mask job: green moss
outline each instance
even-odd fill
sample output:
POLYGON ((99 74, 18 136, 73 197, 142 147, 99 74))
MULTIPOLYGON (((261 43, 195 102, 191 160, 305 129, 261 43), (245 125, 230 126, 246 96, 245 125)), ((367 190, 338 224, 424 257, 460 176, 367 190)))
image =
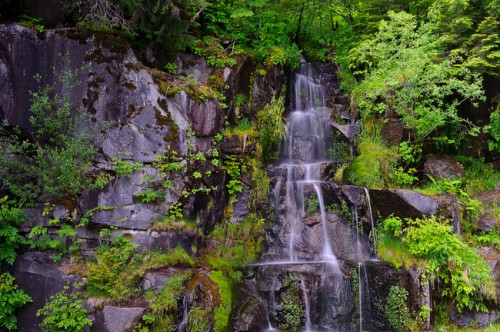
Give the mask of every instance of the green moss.
POLYGON ((383 141, 381 137, 378 133, 369 134, 365 131, 360 137, 358 144, 359 155, 343 170, 343 180, 351 184, 374 188, 380 188, 386 186, 391 186, 391 182, 390 175, 394 172, 398 157, 396 148, 388 148, 383 141))
POLYGON ((179 133, 179 128, 168 111, 168 109, 165 99, 158 99, 158 104, 165 110, 166 116, 162 114, 158 108, 154 107, 155 113, 155 119, 157 125, 166 127, 169 129, 166 136, 163 138, 165 142, 174 142, 177 140, 179 133))

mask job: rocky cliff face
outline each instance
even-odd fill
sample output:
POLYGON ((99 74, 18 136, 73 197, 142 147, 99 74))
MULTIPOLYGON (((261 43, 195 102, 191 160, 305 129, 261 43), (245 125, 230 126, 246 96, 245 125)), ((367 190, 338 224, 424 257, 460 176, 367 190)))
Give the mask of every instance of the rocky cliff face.
MULTIPOLYGON (((138 246, 137 251, 144 252, 150 249, 168 250, 179 246, 194 257, 200 251, 213 249, 218 246, 204 237, 225 219, 240 222, 257 208, 268 208, 259 214, 266 216, 265 259, 283 255, 283 234, 277 214, 285 208, 285 170, 267 169, 275 189, 263 202, 255 203, 254 190, 264 179, 251 172, 253 165, 235 166, 234 160, 255 156, 256 134, 219 135, 227 123, 234 126, 239 118, 255 119, 257 112, 287 85, 287 76, 283 68, 275 67, 257 70, 251 58, 239 56, 233 68, 215 68, 208 66, 204 59, 190 54, 180 54, 174 62, 177 68, 175 75, 148 68, 139 62, 126 41, 114 35, 70 29, 48 30, 42 33, 19 25, 0 25, 0 118, 7 126, 19 126, 27 133, 33 130, 29 122, 31 101, 30 92, 38 89, 34 76, 40 75, 42 84, 52 85, 56 91, 68 93, 74 105, 102 129, 102 136, 95 138, 98 150, 92 171, 96 174, 109 174, 112 179, 103 189, 85 193, 69 202, 56 202, 52 212, 43 215, 43 202, 24 211, 28 218, 21 231, 27 233, 36 225, 46 225, 52 233, 58 229, 48 221, 54 219, 79 221, 84 217, 89 219, 86 227, 77 229, 83 257, 93 256, 100 241, 99 230, 111 227, 113 235, 127 233, 138 246), (174 206, 182 217, 195 221, 197 229, 163 229, 155 224, 172 212, 174 206), (75 90, 65 91, 55 75, 62 70, 77 71, 75 90), (118 162, 135 165, 128 176, 117 176, 118 162), (232 179, 240 181, 241 189, 235 193, 230 192, 232 179), (159 187, 164 194, 145 200, 144 193, 158 191, 159 187), (248 102, 240 105, 237 95, 245 95, 248 102), (175 171, 165 171, 165 164, 174 164, 175 171)), ((410 290, 409 306, 416 309, 422 305, 424 288, 416 270, 398 272, 391 264, 369 260, 375 258, 374 247, 368 236, 375 226, 372 216, 385 217, 393 213, 403 217, 439 215, 453 218, 455 228, 459 229, 458 202, 450 197, 429 197, 410 190, 367 190, 361 187, 334 184, 329 178, 336 166, 332 163, 321 166, 321 189, 325 205, 335 208, 326 212, 327 228, 321 228, 322 217, 318 211, 309 213, 301 227, 302 242, 294 248, 296 256, 312 260, 320 258, 323 247, 324 230, 337 236, 331 247, 341 262, 341 273, 328 271, 324 266, 297 266, 288 269, 251 267, 245 270, 246 285, 239 294, 231 330, 254 331, 267 328, 269 313, 277 320, 283 319, 283 307, 273 305, 277 297, 298 296, 301 304, 312 303, 310 321, 326 327, 333 322, 344 330, 351 329, 361 311, 365 313, 364 327, 374 330, 386 330, 388 326, 381 308, 391 285, 398 284, 410 290), (338 296, 321 293, 322 286, 337 290, 338 296)), ((19 331, 35 331, 40 320, 35 314, 49 296, 61 290, 65 284, 82 280, 78 273, 69 268, 73 262, 67 258, 55 264, 51 253, 27 252, 20 255, 12 270, 19 284, 35 301, 19 311, 19 331)), ((341 95, 333 66, 322 64, 315 67, 321 73, 319 81, 325 88, 327 127, 340 139, 352 147, 359 126, 347 111, 348 100, 341 95)), ((118 306, 87 301, 97 328, 103 331, 125 331, 128 324, 135 324, 148 306, 146 302, 122 303, 118 306)), ((203 264, 187 285, 184 307, 213 307, 221 303, 216 286, 203 264)), ((171 268, 149 271, 141 279, 141 289, 161 289, 170 277, 179 271, 171 268)), ((495 224, 488 209, 477 226, 481 229, 493 229, 495 224)), ((315 185, 303 186, 304 201, 316 196, 315 185)), ((498 190, 480 198, 495 207, 498 202, 498 190)), ((490 255, 492 268, 498 281, 498 256, 490 255)), ((175 317, 179 327, 185 315, 179 311, 175 317)), ((286 100, 288 105, 297 104, 292 96, 286 100)))

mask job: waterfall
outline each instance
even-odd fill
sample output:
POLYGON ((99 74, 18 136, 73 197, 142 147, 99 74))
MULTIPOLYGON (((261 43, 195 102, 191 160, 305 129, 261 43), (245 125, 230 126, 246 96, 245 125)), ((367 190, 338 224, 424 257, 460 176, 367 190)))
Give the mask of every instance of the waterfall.
POLYGON ((334 162, 327 158, 327 150, 333 144, 330 132, 330 112, 325 106, 326 91, 310 64, 304 62, 293 78, 292 109, 288 114, 286 122, 287 133, 282 146, 279 166, 274 166, 275 177, 273 195, 277 224, 269 232, 267 251, 263 255, 263 262, 252 264, 259 273, 261 285, 258 289, 266 303, 264 311, 268 317, 263 321, 263 329, 270 330, 275 326, 287 328, 286 314, 283 304, 287 291, 300 292, 292 296, 300 296, 303 313, 301 331, 352 331, 351 321, 355 308, 350 276, 345 261, 339 261, 335 251, 339 248, 335 238, 336 226, 341 220, 332 213, 327 213, 327 203, 332 204, 330 197, 326 196, 324 174, 334 162))

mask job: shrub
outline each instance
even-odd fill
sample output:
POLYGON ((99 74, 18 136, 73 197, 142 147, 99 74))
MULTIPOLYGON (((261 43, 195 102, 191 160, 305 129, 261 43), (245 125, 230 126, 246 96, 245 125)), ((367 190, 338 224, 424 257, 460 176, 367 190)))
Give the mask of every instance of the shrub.
POLYGON ((118 300, 128 298, 135 290, 135 284, 139 277, 138 262, 138 258, 134 253, 134 249, 138 246, 132 243, 122 235, 114 240, 111 246, 101 246, 98 250, 96 261, 89 263, 89 273, 87 281, 87 292, 93 296, 103 296, 118 300))
POLYGON ((271 102, 264 107, 257 115, 257 125, 259 133, 259 139, 262 150, 262 156, 264 161, 272 160, 277 158, 279 154, 279 146, 286 133, 286 126, 281 118, 285 110, 284 103, 284 97, 282 96, 276 99, 273 95, 271 102))
POLYGON ((26 220, 26 219, 21 210, 15 206, 13 201, 9 201, 7 196, 0 198, 0 264, 4 261, 11 265, 13 264, 16 258, 16 249, 21 245, 29 243, 24 237, 20 235, 17 227, 21 223, 26 220))
POLYGON ((50 297, 50 301, 42 308, 37 311, 37 316, 45 317, 40 325, 47 331, 67 331, 78 332, 83 330, 85 326, 90 326, 94 323, 87 317, 88 313, 84 307, 80 292, 71 293, 66 285, 62 291, 50 297))
POLYGON ((18 289, 18 285, 15 284, 15 278, 9 273, 7 272, 0 275, 0 327, 6 328, 8 330, 13 330, 17 328, 17 319, 15 314, 15 310, 33 301, 31 297, 24 293, 23 289, 18 289))
MULTIPOLYGON (((96 150, 94 143, 96 135, 95 128, 91 126, 88 117, 74 109, 68 93, 74 87, 78 71, 67 70, 60 73, 54 72, 66 94, 61 95, 51 86, 41 86, 39 90, 31 93, 32 100, 30 122, 34 129, 32 140, 23 136, 20 129, 3 127, 0 139, 0 174, 7 189, 17 196, 26 200, 43 199, 59 199, 76 196, 83 190, 95 188, 102 185, 102 181, 96 181, 87 174, 96 150)), ((36 81, 40 84, 41 76, 35 76, 36 81)))
POLYGON ((453 232, 453 228, 444 220, 439 220, 434 217, 418 219, 405 219, 406 226, 403 226, 403 221, 396 217, 391 217, 383 221, 383 228, 394 236, 398 237, 408 248, 409 253, 418 258, 426 260, 427 277, 432 281, 439 280, 442 291, 442 296, 454 302, 460 311, 465 308, 485 311, 484 299, 493 299, 495 295, 495 284, 492 278, 489 264, 453 232))
POLYGON ((176 248, 168 251, 167 252, 153 251, 146 252, 143 256, 143 261, 141 266, 143 270, 154 269, 166 266, 176 266, 181 265, 194 266, 195 262, 186 252, 182 247, 178 246, 176 248))
POLYGON ((398 286, 391 286, 384 309, 385 311, 385 315, 391 326, 396 331, 404 332, 405 331, 409 331, 409 326, 411 325, 412 319, 407 305, 407 301, 408 293, 405 289, 398 286))

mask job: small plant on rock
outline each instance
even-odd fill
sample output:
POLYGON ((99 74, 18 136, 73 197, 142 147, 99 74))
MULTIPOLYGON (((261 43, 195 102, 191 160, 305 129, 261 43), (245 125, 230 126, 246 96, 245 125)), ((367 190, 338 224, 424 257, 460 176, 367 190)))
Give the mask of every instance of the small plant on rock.
POLYGON ((8 272, 0 275, 0 328, 4 328, 8 330, 15 330, 17 327, 17 319, 15 313, 16 310, 21 307, 32 301, 31 297, 24 293, 23 289, 18 289, 18 285, 15 284, 15 278, 8 272))
POLYGON ((37 316, 45 317, 40 325, 45 331, 65 331, 78 332, 83 330, 85 326, 92 326, 93 322, 87 317, 88 313, 84 307, 80 292, 71 293, 68 287, 66 285, 62 291, 50 297, 50 301, 42 308, 37 311, 37 316))

